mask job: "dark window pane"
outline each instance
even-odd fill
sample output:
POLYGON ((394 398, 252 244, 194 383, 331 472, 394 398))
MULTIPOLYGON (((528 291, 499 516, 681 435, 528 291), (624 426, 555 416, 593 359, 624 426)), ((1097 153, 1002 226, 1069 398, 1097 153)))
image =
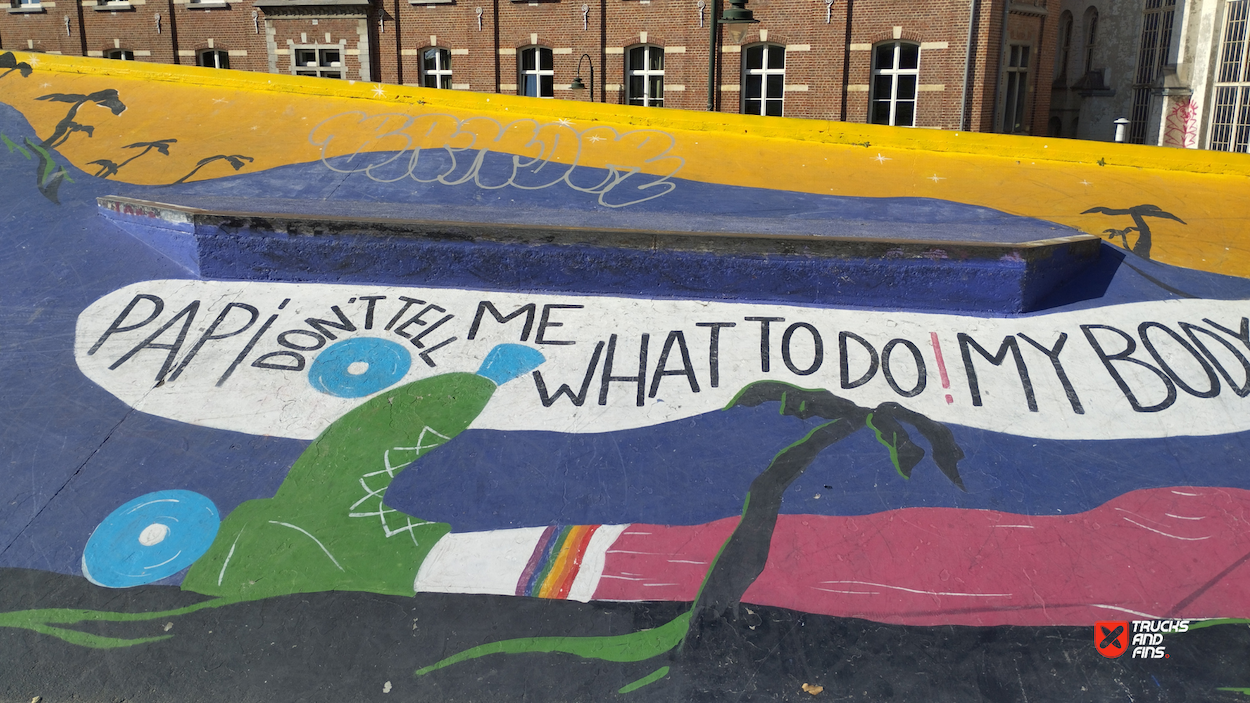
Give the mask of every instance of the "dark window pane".
POLYGON ((531 71, 536 69, 536 49, 527 49, 522 52, 521 61, 521 66, 523 71, 531 71))
POLYGON ((296 71, 296 76, 315 76, 318 74, 314 71, 296 71))
POLYGON ((312 50, 296 50, 296 65, 303 66, 316 65, 316 52, 312 50))
POLYGON ((551 49, 539 49, 539 53, 542 70, 553 70, 553 55, 551 49))
POLYGON ((1030 52, 1030 46, 1021 46, 1021 59, 1018 65, 1021 67, 1027 68, 1029 64, 1030 52))
POLYGON ((664 54, 663 50, 655 47, 651 47, 649 53, 650 60, 649 65, 650 70, 663 70, 663 60, 664 54))
POLYGON ((423 66, 425 70, 436 70, 437 50, 433 49, 429 49, 424 52, 423 57, 423 66))
MULTIPOLYGON (((744 83, 744 89, 745 97, 748 101, 760 98, 762 89, 762 76, 756 75, 746 75, 744 83)), ((758 111, 751 114, 759 114, 758 111)))
POLYGON ((645 47, 637 47, 629 50, 629 64, 630 70, 638 70, 642 68, 645 62, 644 57, 645 47))
POLYGON ((438 84, 437 76, 426 74, 423 79, 423 86, 429 88, 435 88, 439 87, 438 84))
POLYGON ((746 54, 746 66, 748 70, 755 69, 759 69, 763 67, 763 47, 758 46, 747 49, 746 54))
POLYGON ((755 99, 749 99, 745 101, 744 108, 744 113, 746 114, 761 115, 762 101, 755 99))
POLYGON ((894 50, 896 45, 892 44, 877 46, 875 51, 874 68, 879 69, 890 69, 894 67, 894 50))
POLYGON ((538 88, 537 75, 524 75, 521 95, 535 97, 538 97, 538 88))
POLYGON ((768 100, 766 104, 766 114, 769 116, 775 116, 779 117, 782 116, 782 111, 783 103, 779 100, 768 100))
MULTIPOLYGON (((629 78, 629 97, 631 101, 637 100, 641 101, 644 93, 644 81, 642 76, 632 74, 629 78)), ((636 104, 642 104, 640 102, 636 104)))
POLYGON ((541 83, 541 92, 540 97, 554 97, 554 79, 552 75, 540 75, 541 83))
POLYGON ((217 56, 218 68, 227 69, 229 68, 229 57, 227 52, 221 51, 223 52, 217 52, 217 56))
POLYGON ((914 44, 900 44, 899 69, 917 69, 919 60, 919 46, 914 44))
POLYGON ((873 77, 873 99, 878 100, 887 100, 891 98, 892 94, 892 86, 893 78, 889 75, 879 75, 873 77))
POLYGON ((915 103, 911 101, 897 101, 895 111, 895 126, 914 126, 914 117, 915 103))
POLYGON ((663 98, 663 76, 652 76, 649 78, 650 86, 650 97, 657 100, 663 98))
POLYGON ((890 103, 887 101, 874 101, 872 107, 871 123, 876 124, 889 124, 890 112, 890 103))
POLYGON ((896 97, 901 100, 912 100, 916 98, 917 76, 913 75, 900 75, 898 78, 898 84, 896 97))
POLYGON ((784 48, 776 46, 768 47, 767 56, 767 66, 771 69, 783 69, 785 61, 785 52, 784 48))
POLYGON ((341 72, 322 72, 322 77, 337 79, 341 79, 341 72))
POLYGON ((782 97, 784 86, 784 76, 780 75, 767 75, 767 97, 772 98, 778 98, 782 97))

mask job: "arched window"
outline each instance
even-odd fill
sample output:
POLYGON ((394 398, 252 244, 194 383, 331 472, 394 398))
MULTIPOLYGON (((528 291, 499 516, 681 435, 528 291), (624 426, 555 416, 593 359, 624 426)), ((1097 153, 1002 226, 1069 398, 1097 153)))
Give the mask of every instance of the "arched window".
POLYGON ((776 116, 783 116, 785 69, 785 46, 771 44, 758 44, 742 48, 742 104, 741 111, 745 114, 776 116))
POLYGON ((873 52, 873 68, 870 119, 870 123, 897 126, 915 126, 915 116, 919 73, 920 45, 912 42, 895 41, 876 45, 873 52))
POLYGON ((1073 24, 1073 18, 1071 13, 1066 10, 1061 14, 1059 28, 1059 42, 1056 60, 1056 68, 1054 80, 1066 87, 1069 81, 1068 76, 1069 63, 1073 24))
POLYGON ((1094 70, 1095 51, 1097 46, 1098 26, 1099 14, 1096 8, 1092 6, 1086 10, 1084 18, 1084 51, 1083 72, 1087 75, 1094 70))
POLYGON ((105 52, 105 58, 117 60, 127 60, 134 61, 134 54, 132 50, 116 49, 105 52))
POLYGON ((197 55, 197 65, 203 67, 209 67, 225 69, 229 69, 229 57, 227 51, 210 49, 201 51, 197 55))
POLYGON ((531 47, 521 50, 518 64, 519 76, 519 95, 544 98, 554 98, 554 90, 553 51, 549 48, 541 47, 531 47))
POLYGON ((664 94, 664 50, 656 46, 643 45, 629 49, 626 69, 627 73, 627 98, 630 105, 663 107, 664 94))
POLYGON ((430 47, 421 51, 422 60, 421 67, 421 78, 423 86, 429 88, 450 89, 452 75, 450 50, 444 48, 430 47))

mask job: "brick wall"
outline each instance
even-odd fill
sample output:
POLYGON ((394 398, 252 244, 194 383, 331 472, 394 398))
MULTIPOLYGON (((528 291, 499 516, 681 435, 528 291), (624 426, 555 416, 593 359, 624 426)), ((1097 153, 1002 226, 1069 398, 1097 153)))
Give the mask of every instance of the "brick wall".
MULTIPOLYGON (((336 0, 326 5, 296 5, 285 0, 208 0, 136 0, 99 11, 95 0, 44 2, 40 12, 0 14, 0 47, 99 56, 116 47, 133 51, 137 60, 194 65, 203 50, 228 51, 230 69, 290 73, 293 47, 340 48, 343 78, 421 85, 423 50, 434 47, 449 51, 452 89, 514 94, 520 91, 518 64, 522 51, 532 46, 553 50, 554 97, 628 104, 627 58, 631 48, 644 45, 663 50, 664 107, 699 110, 707 106, 709 32, 712 0, 699 9, 695 0, 467 0, 413 4, 412 0, 336 0), (582 81, 594 90, 570 90, 580 60, 582 81)), ((1048 17, 1047 0, 1016 1, 1003 24, 1007 4, 1001 0, 980 0, 971 47, 967 45, 972 0, 834 0, 751 0, 749 6, 760 23, 749 26, 741 43, 722 33, 715 89, 717 109, 728 113, 742 110, 742 52, 760 44, 785 53, 783 112, 786 116, 868 122, 872 92, 874 46, 903 40, 921 47, 915 126, 959 130, 961 108, 966 107, 966 122, 973 130, 995 130, 998 105, 1004 103, 1002 50, 1013 43, 1030 45, 1026 132, 1043 133, 1049 106, 1048 68, 1053 62, 1058 17, 1048 17), (973 57, 968 96, 964 95, 965 60, 970 50, 973 57)))

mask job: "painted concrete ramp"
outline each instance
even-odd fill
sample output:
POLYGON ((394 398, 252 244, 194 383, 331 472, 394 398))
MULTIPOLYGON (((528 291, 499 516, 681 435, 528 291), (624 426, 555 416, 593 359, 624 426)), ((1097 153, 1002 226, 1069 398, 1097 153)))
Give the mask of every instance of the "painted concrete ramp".
MULTIPOLYGON (((1250 691, 1250 286, 1243 244, 1250 162, 1238 156, 525 99, 24 54, 0 54, 0 699, 174 701, 1242 701, 1250 691), (899 277, 880 293, 776 297, 820 282, 769 250, 730 294, 577 252, 548 259, 550 279, 506 282, 517 260, 492 254, 489 237, 453 266, 414 265, 393 241, 359 240, 350 257, 305 254, 343 234, 332 228, 268 227, 259 241, 211 250, 215 274, 203 266, 211 237, 239 237, 229 214, 358 227, 386 220, 893 243, 904 253, 1102 238, 1094 255, 1034 299, 1027 310, 951 305, 951 292, 919 293, 899 277), (177 205, 188 218, 148 217, 138 202, 177 205)), ((947 280, 992 301, 992 284, 969 257, 936 257, 952 274, 947 280)))

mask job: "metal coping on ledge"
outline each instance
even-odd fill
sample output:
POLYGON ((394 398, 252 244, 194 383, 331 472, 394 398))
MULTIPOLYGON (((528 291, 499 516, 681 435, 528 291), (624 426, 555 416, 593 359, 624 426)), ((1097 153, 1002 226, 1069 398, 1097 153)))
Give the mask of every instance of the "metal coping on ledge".
POLYGON ((177 225, 247 227, 295 235, 329 235, 344 234, 474 239, 504 243, 561 244, 587 244, 606 247, 715 251, 722 248, 727 253, 752 253, 801 254, 810 256, 879 255, 921 258, 935 250, 958 249, 968 258, 998 258, 1013 251, 1023 258, 1045 257, 1058 246, 1083 245, 1097 247, 1102 241, 1096 236, 1084 234, 1019 242, 951 241, 830 235, 642 230, 636 229, 512 223, 333 216, 214 210, 120 196, 103 196, 96 199, 100 208, 121 214, 157 219, 177 225))

